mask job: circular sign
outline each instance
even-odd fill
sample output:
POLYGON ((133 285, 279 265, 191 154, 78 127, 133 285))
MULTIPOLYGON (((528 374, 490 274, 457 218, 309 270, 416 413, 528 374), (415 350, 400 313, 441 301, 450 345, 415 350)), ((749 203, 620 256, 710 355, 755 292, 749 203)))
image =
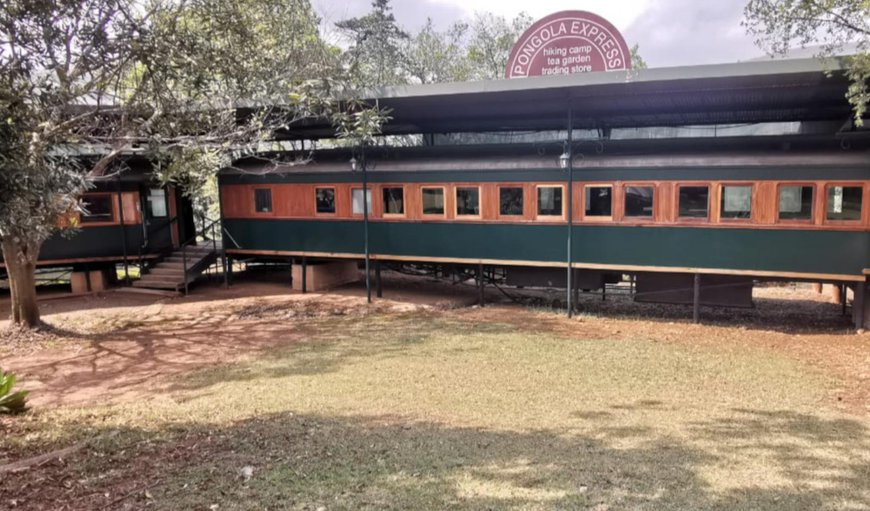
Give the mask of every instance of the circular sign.
POLYGON ((611 23, 597 15, 583 11, 562 11, 550 15, 538 21, 524 32, 512 49, 506 70, 506 78, 513 78, 535 76, 569 74, 602 71, 626 70, 631 69, 630 51, 622 35, 611 23))

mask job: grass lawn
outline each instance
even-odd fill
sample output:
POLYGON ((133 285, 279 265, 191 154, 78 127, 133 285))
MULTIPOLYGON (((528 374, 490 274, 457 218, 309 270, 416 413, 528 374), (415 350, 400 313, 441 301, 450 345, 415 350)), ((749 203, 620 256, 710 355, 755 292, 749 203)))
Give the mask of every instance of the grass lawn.
POLYGON ((143 383, 156 389, 148 396, 105 404, 51 408, 6 423, 0 459, 11 461, 80 443, 82 448, 57 461, 0 476, 0 507, 96 509, 385 509, 657 509, 847 510, 870 509, 870 421, 865 414, 848 414, 831 404, 831 390, 841 383, 797 360, 759 346, 664 340, 641 333, 602 335, 599 319, 574 320, 571 334, 531 321, 546 314, 506 308, 481 311, 424 311, 284 316, 267 308, 265 313, 239 320, 252 332, 260 325, 285 325, 296 339, 242 360, 143 383))

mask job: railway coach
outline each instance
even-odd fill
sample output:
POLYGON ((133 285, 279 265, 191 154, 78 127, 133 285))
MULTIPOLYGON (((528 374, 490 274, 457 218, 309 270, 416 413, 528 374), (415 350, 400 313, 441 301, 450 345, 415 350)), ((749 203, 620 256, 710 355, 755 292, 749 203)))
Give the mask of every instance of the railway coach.
MULTIPOLYGON (((521 80, 412 86, 384 89, 372 98, 392 116, 377 147, 317 149, 307 164, 281 163, 282 155, 240 161, 219 176, 226 253, 237 258, 348 259, 504 268, 510 282, 526 285, 541 281, 566 289, 569 308, 575 288, 600 288, 612 275, 636 275, 639 299, 699 304, 747 305, 753 283, 765 280, 827 282, 853 290, 852 313, 857 326, 866 324, 866 277, 870 263, 870 134, 856 126, 844 94, 848 81, 835 61, 808 59, 526 78, 521 80)), ((282 137, 325 146, 333 130, 326 124, 310 123, 282 132, 282 137)))

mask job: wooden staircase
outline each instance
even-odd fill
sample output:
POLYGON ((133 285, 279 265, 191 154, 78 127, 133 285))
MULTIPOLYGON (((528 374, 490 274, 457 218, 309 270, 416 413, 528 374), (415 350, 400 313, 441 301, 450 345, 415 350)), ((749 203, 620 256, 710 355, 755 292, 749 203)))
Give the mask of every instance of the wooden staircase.
POLYGON ((137 280, 132 283, 132 287, 180 291, 186 291, 186 286, 196 280, 209 267, 217 260, 222 248, 220 242, 205 241, 202 245, 188 245, 174 251, 137 280))

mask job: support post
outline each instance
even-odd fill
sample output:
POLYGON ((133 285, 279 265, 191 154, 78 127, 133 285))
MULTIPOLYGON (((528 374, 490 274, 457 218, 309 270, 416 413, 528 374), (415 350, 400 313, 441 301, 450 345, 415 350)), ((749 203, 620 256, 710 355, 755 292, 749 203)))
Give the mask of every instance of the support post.
POLYGON ((477 272, 478 287, 479 297, 479 303, 480 307, 484 307, 485 303, 485 289, 483 268, 483 264, 479 264, 477 272))
POLYGON ((855 282, 853 306, 853 316, 856 329, 860 331, 865 329, 865 323, 867 319, 867 311, 868 307, 867 298, 867 282, 865 281, 855 282))
POLYGON ((301 288, 303 294, 307 293, 307 260, 305 256, 302 256, 301 271, 302 284, 301 288))
POLYGON ((567 260, 567 314, 570 319, 573 315, 573 309, 574 305, 573 298, 574 291, 573 290, 572 243, 573 221, 573 149, 572 145, 573 139, 573 109, 569 100, 567 118, 567 136, 566 153, 568 157, 567 166, 567 170, 568 176, 567 181, 568 185, 567 194, 567 252, 566 256, 567 260))
POLYGON ((184 293, 186 297, 189 291, 187 255, 186 252, 187 245, 183 245, 182 248, 183 267, 184 293))
POLYGON ((381 264, 378 259, 375 263, 376 292, 377 298, 382 298, 382 287, 381 268, 381 264))
POLYGON ((572 273, 573 279, 572 288, 572 292, 573 302, 572 309, 576 309, 579 302, 579 291, 577 277, 577 269, 573 269, 572 273))
POLYGON ((700 323, 700 299, 701 279, 701 275, 695 272, 694 277, 693 302, 693 323, 700 323))
POLYGON ((848 288, 846 284, 844 283, 840 285, 841 289, 841 293, 842 315, 845 316, 847 312, 847 292, 848 288))
POLYGON ((371 280, 370 257, 369 237, 368 190, 367 165, 365 150, 365 142, 362 142, 360 152, 360 162, 362 170, 363 190, 364 235, 365 278, 367 299, 367 304, 372 302, 371 280))
POLYGON ((233 272, 233 259, 231 255, 226 255, 226 271, 225 278, 227 289, 232 284, 233 272))

